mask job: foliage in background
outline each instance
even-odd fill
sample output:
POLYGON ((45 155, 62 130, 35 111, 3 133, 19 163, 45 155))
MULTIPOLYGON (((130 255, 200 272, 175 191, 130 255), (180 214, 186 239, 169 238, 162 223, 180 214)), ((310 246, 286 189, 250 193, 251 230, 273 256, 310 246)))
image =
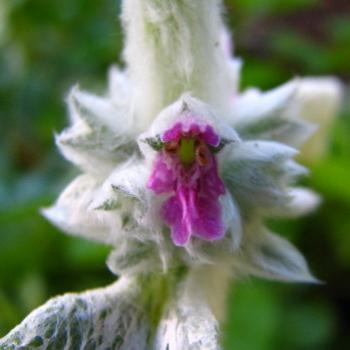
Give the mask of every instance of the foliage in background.
MULTIPOLYGON (((98 91, 105 82, 106 71, 113 60, 117 61, 122 42, 115 0, 51 0, 49 7, 46 0, 0 0, 0 11, 3 24, 0 28, 0 165, 0 338, 29 312, 51 296, 68 291, 76 291, 107 284, 114 279, 105 266, 105 259, 108 248, 60 234, 39 215, 38 209, 49 204, 73 175, 53 147, 53 132, 66 125, 63 97, 70 86, 79 81, 81 85, 98 91)), ((328 154, 312 168, 309 184, 324 195, 324 204, 317 213, 301 221, 287 223, 271 222, 281 233, 285 233, 301 248, 318 277, 327 282, 324 286, 283 285, 252 280, 237 282, 233 289, 225 336, 226 349, 254 350, 275 349, 347 349, 350 344, 350 281, 350 115, 348 107, 338 119, 332 131, 332 141, 328 154)), ((268 89, 296 75, 322 75, 334 73, 348 83, 350 79, 350 6, 347 1, 291 0, 284 2, 273 0, 227 0, 227 20, 237 33, 236 52, 244 61, 242 87, 256 85, 268 89)))

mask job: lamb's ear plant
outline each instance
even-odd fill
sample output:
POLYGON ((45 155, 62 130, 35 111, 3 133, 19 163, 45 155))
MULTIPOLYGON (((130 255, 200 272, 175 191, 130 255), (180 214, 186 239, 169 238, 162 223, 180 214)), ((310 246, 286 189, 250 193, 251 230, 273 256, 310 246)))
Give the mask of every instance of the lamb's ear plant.
MULTIPOLYGON (((303 257, 294 246, 278 235, 272 233, 264 223, 267 218, 290 218, 309 213, 319 204, 319 197, 310 190, 295 185, 299 176, 307 174, 307 170, 293 159, 315 128, 307 120, 307 111, 313 112, 312 103, 318 103, 308 82, 299 77, 267 93, 254 88, 239 94, 238 86, 241 61, 232 57, 232 45, 222 19, 222 5, 220 0, 124 0, 121 17, 125 32, 125 69, 110 68, 108 90, 104 96, 97 96, 74 87, 67 98, 71 125, 55 138, 62 155, 82 170, 81 174, 66 188, 52 207, 43 210, 43 216, 67 233, 106 243, 113 248, 106 264, 118 279, 112 286, 79 294, 69 294, 52 299, 29 315, 25 320, 0 341, 0 349, 38 349, 209 350, 220 349, 219 323, 224 317, 226 292, 231 278, 248 274, 270 279, 295 282, 317 282, 310 272, 303 257)), ((324 94, 323 103, 339 94, 338 83, 327 80, 329 94, 324 94)))

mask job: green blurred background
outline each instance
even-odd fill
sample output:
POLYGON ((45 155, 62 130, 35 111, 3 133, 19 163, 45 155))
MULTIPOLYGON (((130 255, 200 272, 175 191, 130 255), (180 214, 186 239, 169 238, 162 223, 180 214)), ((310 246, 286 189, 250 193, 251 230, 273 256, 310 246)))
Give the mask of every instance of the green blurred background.
MULTIPOLYGON (((104 262, 109 249, 100 245, 64 235, 56 230, 39 215, 39 208, 50 204, 77 171, 61 158, 54 146, 53 135, 67 124, 64 97, 70 87, 77 82, 85 88, 102 92, 106 82, 106 71, 111 63, 118 62, 123 39, 118 18, 120 6, 115 0, 0 0, 0 303, 0 338, 31 310, 52 296, 68 291, 78 291, 107 284, 115 279, 107 269, 104 262)), ((316 275, 327 284, 320 286, 295 285, 266 282, 253 279, 236 282, 230 296, 229 312, 224 334, 225 349, 254 350, 301 349, 350 349, 350 109, 345 107, 330 132, 332 139, 328 152, 323 159, 312 166, 312 174, 307 182, 324 196, 324 203, 318 212, 302 220, 274 224, 303 251, 316 275)), ((244 59, 242 87, 257 85, 264 89, 270 88, 297 75, 318 75, 335 74, 347 85, 350 79, 350 2, 346 0, 227 0, 226 18, 229 25, 235 28, 236 54, 244 59)))

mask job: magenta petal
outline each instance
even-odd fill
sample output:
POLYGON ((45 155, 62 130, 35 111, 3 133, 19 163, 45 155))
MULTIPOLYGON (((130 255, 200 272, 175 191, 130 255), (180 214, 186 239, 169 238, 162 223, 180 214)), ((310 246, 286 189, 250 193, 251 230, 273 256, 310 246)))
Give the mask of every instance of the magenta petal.
POLYGON ((188 128, 184 128, 184 131, 187 133, 194 135, 199 135, 201 131, 201 130, 198 124, 194 123, 192 123, 188 128))
POLYGON ((219 201, 219 197, 225 193, 225 188, 223 183, 217 173, 217 166, 214 156, 210 166, 207 170, 199 179, 199 185, 200 189, 199 193, 196 193, 194 204, 196 208, 196 215, 193 215, 193 235, 200 237, 207 240, 214 240, 222 238, 225 232, 221 214, 221 207, 219 201))
POLYGON ((209 125, 207 125, 204 132, 202 133, 202 137, 205 142, 210 145, 216 147, 218 146, 220 142, 220 138, 219 137, 215 132, 213 128, 209 125))
POLYGON ((221 217, 221 209, 218 200, 213 201, 211 197, 202 197, 197 199, 196 204, 197 210, 199 214, 197 218, 195 218, 193 225, 195 228, 193 235, 209 241, 219 239, 223 237, 225 232, 223 223, 221 217))
POLYGON ((207 196, 211 196, 215 198, 216 198, 221 195, 225 194, 226 190, 225 191, 225 186, 218 174, 217 169, 217 164, 216 160, 213 156, 212 158, 212 162, 210 166, 205 173, 205 176, 201 176, 200 179, 201 184, 201 188, 204 188, 207 196))
POLYGON ((176 196, 173 196, 167 200, 163 205, 162 210, 162 216, 166 223, 170 226, 171 230, 171 237, 176 246, 183 246, 187 244, 191 234, 189 228, 183 220, 183 209, 179 200, 176 196))
POLYGON ((177 141, 181 138, 183 129, 182 123, 178 122, 180 123, 177 123, 171 128, 164 133, 161 138, 163 142, 177 141))
POLYGON ((225 232, 223 223, 221 217, 221 208, 218 200, 214 200, 209 197, 200 197, 196 196, 190 197, 195 193, 192 191, 184 191, 182 199, 178 192, 177 195, 172 197, 165 202, 162 208, 162 215, 164 220, 171 227, 171 236, 174 243, 179 246, 185 245, 188 241, 191 235, 193 235, 209 241, 216 240, 222 238, 225 232))
POLYGON ((226 192, 223 184, 216 171, 216 163, 214 158, 212 164, 205 174, 202 174, 198 179, 197 185, 191 186, 182 179, 178 180, 178 185, 175 192, 175 196, 173 196, 165 202, 162 208, 162 215, 165 222, 170 226, 172 239, 176 245, 185 245, 188 241, 191 235, 210 241, 219 239, 223 237, 225 232, 221 214, 221 209, 218 197, 226 192))
POLYGON ((152 190, 157 194, 168 192, 172 191, 175 179, 173 170, 169 168, 164 159, 162 155, 159 155, 155 162, 153 170, 147 184, 147 187, 152 190))

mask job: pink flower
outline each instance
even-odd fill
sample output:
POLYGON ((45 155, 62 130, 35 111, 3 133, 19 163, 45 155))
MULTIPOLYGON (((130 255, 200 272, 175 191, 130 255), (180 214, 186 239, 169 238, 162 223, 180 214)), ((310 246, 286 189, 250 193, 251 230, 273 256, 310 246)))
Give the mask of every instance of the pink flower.
POLYGON ((155 194, 169 193, 170 197, 162 204, 161 215, 166 224, 171 228, 171 236, 174 243, 179 246, 186 245, 192 235, 210 241, 222 238, 225 233, 224 225, 222 219, 219 197, 225 193, 225 187, 218 174, 217 163, 212 150, 219 146, 220 139, 211 126, 200 124, 192 119, 188 122, 179 122, 161 135, 162 147, 154 163, 154 167, 147 185, 155 194))

